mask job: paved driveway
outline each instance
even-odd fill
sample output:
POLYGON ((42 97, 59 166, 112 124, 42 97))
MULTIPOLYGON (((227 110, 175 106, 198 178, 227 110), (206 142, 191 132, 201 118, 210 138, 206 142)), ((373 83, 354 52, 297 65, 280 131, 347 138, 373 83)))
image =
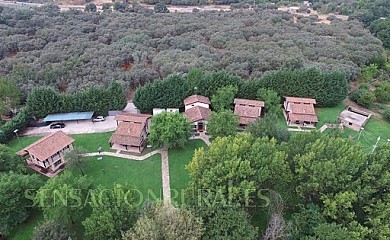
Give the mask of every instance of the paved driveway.
MULTIPOLYGON (((90 120, 86 120, 78 121, 66 121, 65 124, 66 124, 65 128, 61 129, 64 133, 69 134, 93 133, 104 132, 115 131, 117 127, 116 125, 116 121, 114 120, 114 116, 108 116, 105 121, 99 122, 93 122, 90 120)), ((24 136, 35 136, 46 135, 53 132, 60 130, 58 129, 51 129, 47 126, 42 127, 29 127, 19 135, 24 136)))

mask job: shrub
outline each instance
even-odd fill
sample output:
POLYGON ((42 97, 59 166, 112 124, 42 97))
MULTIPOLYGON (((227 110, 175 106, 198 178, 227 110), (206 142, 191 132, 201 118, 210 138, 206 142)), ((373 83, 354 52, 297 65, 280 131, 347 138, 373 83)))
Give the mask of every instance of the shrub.
POLYGON ((390 107, 387 107, 383 113, 384 118, 388 121, 390 121, 390 107))

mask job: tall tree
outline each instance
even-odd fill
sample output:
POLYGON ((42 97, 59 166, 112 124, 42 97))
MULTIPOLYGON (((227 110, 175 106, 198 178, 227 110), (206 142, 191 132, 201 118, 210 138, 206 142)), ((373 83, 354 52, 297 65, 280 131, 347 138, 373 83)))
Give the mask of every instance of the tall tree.
POLYGON ((238 89, 236 87, 229 85, 231 86, 222 87, 216 91, 216 93, 211 97, 211 101, 213 108, 215 111, 219 111, 225 109, 231 109, 233 103, 234 97, 237 93, 238 89))
POLYGON ((127 104, 127 101, 123 85, 117 81, 112 81, 109 87, 108 88, 109 95, 111 98, 109 102, 110 104, 109 110, 121 110, 125 108, 127 104))
POLYGON ((52 88, 48 87, 37 87, 32 90, 29 94, 27 100, 27 104, 28 108, 32 115, 38 118, 42 118, 49 114, 58 113, 62 110, 62 100, 60 94, 52 88))
POLYGON ((216 210, 210 216, 204 217, 206 226, 205 233, 202 238, 206 240, 221 239, 231 240, 240 239, 244 239, 251 240, 258 239, 258 229, 251 224, 250 217, 245 211, 239 208, 235 207, 228 207, 226 208, 219 208, 216 210))
POLYGON ((151 144, 157 147, 169 147, 167 148, 176 147, 182 147, 186 144, 188 140, 191 135, 191 129, 190 125, 182 114, 178 113, 163 112, 159 114, 152 117, 151 124, 151 128, 148 140, 151 144))
POLYGON ((67 240, 71 239, 72 235, 69 232, 66 225, 58 221, 50 220, 49 220, 34 229, 32 240, 54 240, 52 239, 61 240, 67 240))
POLYGON ((288 130, 287 126, 282 124, 278 123, 278 118, 276 115, 272 114, 266 114, 263 118, 259 118, 255 121, 249 124, 247 128, 247 129, 253 136, 258 138, 265 137, 274 138, 279 141, 282 142, 287 142, 289 139, 291 134, 288 130))
POLYGON ((46 219, 51 220, 58 220, 63 223, 67 223, 71 222, 73 224, 81 217, 84 206, 84 201, 86 198, 92 181, 85 176, 79 177, 74 176, 71 172, 66 171, 60 175, 50 179, 39 189, 36 196, 36 200, 46 219))
POLYGON ((20 92, 16 84, 11 81, 4 78, 0 78, 0 113, 6 114, 10 112, 9 111, 14 109, 19 106, 20 102, 20 92))
POLYGON ((244 205, 248 203, 248 195, 256 191, 254 177, 256 172, 251 163, 245 156, 249 153, 253 142, 253 137, 249 134, 240 133, 235 137, 231 136, 222 138, 218 137, 213 141, 208 150, 201 148, 195 151, 192 161, 188 164, 187 168, 191 177, 189 190, 189 194, 196 194, 189 197, 201 198, 204 203, 211 206, 216 205, 229 206, 237 204, 244 205), (199 189, 205 189, 205 192, 198 192, 199 189), (204 196, 201 194, 207 194, 204 196))
POLYGON ((92 212, 90 216, 85 219, 82 223, 85 228, 85 237, 88 239, 103 239, 112 240, 121 238, 121 233, 131 228, 136 220, 137 209, 139 201, 138 197, 133 188, 116 184, 112 190, 105 194, 101 194, 107 190, 102 187, 98 187, 91 195, 100 196, 99 201, 92 204, 92 212))
POLYGON ((11 171, 15 173, 25 173, 26 171, 26 166, 24 162, 13 152, 6 145, 0 144, 0 172, 7 172, 11 171))
POLYGON ((239 126, 239 117, 234 114, 231 110, 221 110, 223 111, 216 112, 212 112, 210 118, 210 119, 207 125, 207 131, 211 136, 216 137, 221 136, 219 137, 232 135, 236 134, 238 126, 239 126))
POLYGON ((28 190, 35 190, 39 188, 43 183, 42 179, 37 175, 23 175, 14 173, 0 174, 0 201, 2 205, 0 209, 0 234, 7 236, 10 232, 17 224, 21 223, 27 219, 34 203, 31 198, 26 198, 25 195, 28 190))
POLYGON ((202 220, 194 215, 191 211, 183 207, 175 208, 169 205, 165 205, 161 203, 148 203, 148 206, 144 207, 140 216, 134 228, 125 233, 122 240, 152 239, 156 240, 159 239, 166 240, 170 239, 185 240, 189 239, 196 240, 201 238, 204 230, 202 220))
POLYGON ((88 152, 86 150, 80 147, 75 147, 72 151, 68 152, 65 156, 65 160, 67 168, 75 169, 79 170, 83 177, 85 175, 83 169, 84 169, 86 165, 86 161, 87 157, 84 155, 88 152))
POLYGON ((269 89, 262 88, 257 91, 257 97, 265 102, 265 107, 264 105, 265 111, 266 113, 271 114, 269 113, 279 115, 281 112, 281 103, 280 105, 281 100, 280 96, 274 91, 269 89))

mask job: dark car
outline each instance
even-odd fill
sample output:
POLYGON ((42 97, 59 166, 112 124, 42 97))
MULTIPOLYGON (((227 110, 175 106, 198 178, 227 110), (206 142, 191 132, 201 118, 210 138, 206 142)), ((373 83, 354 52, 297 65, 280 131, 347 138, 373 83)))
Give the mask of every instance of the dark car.
POLYGON ((65 123, 54 123, 50 125, 50 129, 64 128, 65 127, 65 123))

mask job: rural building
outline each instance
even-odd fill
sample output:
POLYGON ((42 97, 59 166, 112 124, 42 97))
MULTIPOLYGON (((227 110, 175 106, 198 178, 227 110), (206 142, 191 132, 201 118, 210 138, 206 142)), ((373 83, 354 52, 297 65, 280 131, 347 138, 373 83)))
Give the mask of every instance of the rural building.
POLYGON ((115 119, 117 122, 117 129, 111 137, 109 141, 110 145, 113 149, 120 150, 137 153, 141 153, 145 148, 150 127, 151 115, 135 113, 124 113, 116 115, 115 119))
POLYGON ((211 111, 209 107, 210 103, 210 101, 207 97, 199 95, 193 95, 184 99, 185 111, 185 115, 188 121, 192 124, 192 128, 194 132, 204 132, 207 130, 207 126, 208 120, 211 114, 211 111))
POLYGON ((306 98, 290 97, 286 97, 283 106, 284 109, 283 113, 287 123, 287 125, 292 126, 299 126, 311 128, 314 128, 317 122, 318 122, 318 118, 315 112, 314 104, 316 104, 316 99, 306 98))
POLYGON ((338 118, 340 122, 341 123, 345 126, 351 129, 356 131, 360 131, 368 121, 371 116, 371 114, 365 112, 357 109, 355 109, 349 106, 344 110, 341 112, 338 118))
POLYGON ((253 122, 262 115, 262 108, 264 107, 264 103, 263 101, 244 99, 235 98, 234 101, 235 106, 234 111, 234 113, 240 117, 239 124, 243 127, 247 126, 249 123, 253 122))
POLYGON ((190 108, 198 106, 201 107, 209 109, 210 103, 211 105, 209 98, 204 96, 198 95, 192 95, 184 99, 185 111, 190 108))
POLYGON ((44 137, 20 151, 19 150, 18 155, 23 156, 29 155, 29 157, 25 160, 29 167, 34 170, 46 176, 51 177, 55 176, 64 169, 64 165, 65 163, 64 158, 65 154, 73 149, 73 145, 74 139, 71 138, 62 131, 58 131, 44 137))
POLYGON ((177 108, 153 108, 153 116, 156 115, 157 115, 163 112, 178 113, 179 111, 179 109, 177 108))

